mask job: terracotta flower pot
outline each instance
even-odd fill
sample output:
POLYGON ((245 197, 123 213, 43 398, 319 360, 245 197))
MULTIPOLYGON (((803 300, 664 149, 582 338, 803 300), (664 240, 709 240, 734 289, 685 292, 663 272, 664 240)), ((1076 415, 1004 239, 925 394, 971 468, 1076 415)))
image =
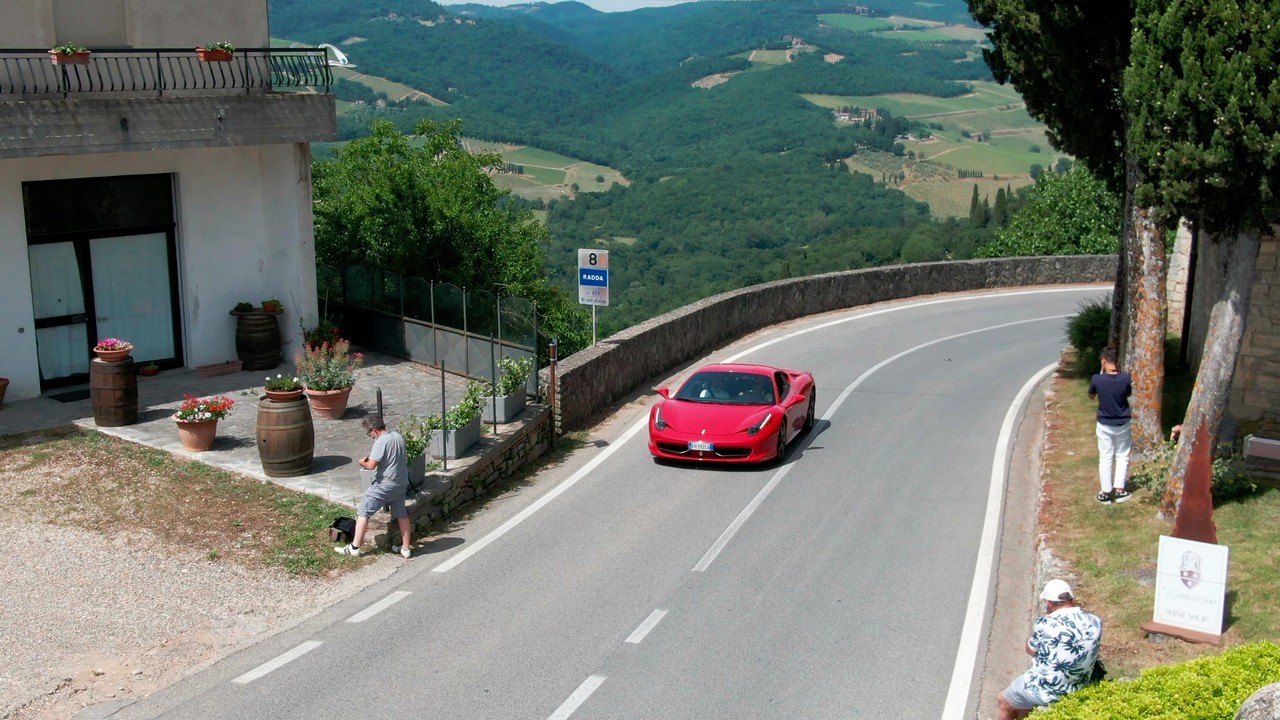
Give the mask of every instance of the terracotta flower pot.
POLYGON ((311 409, 315 416, 325 419, 336 420, 341 419, 345 413, 352 387, 335 390, 315 390, 308 388, 305 391, 310 403, 311 409))
POLYGON ((148 377, 155 376, 159 371, 158 367, 150 365, 145 365, 138 368, 138 372, 141 376, 148 377))
POLYGON ((264 394, 266 398, 278 402, 285 402, 294 400, 303 396, 304 391, 302 389, 281 391, 266 389, 264 387, 264 394))
POLYGON ((188 421, 176 420, 179 437, 185 450, 196 452, 205 451, 211 449, 216 437, 217 419, 202 421, 188 421))
POLYGON ((125 348, 116 350, 100 350, 95 348, 93 352, 101 359, 105 362, 119 362, 128 358, 133 348, 130 346, 125 348))
POLYGON ((73 53, 61 53, 51 50, 49 52, 51 62, 55 65, 87 65, 91 57, 91 51, 84 51, 73 53))
POLYGON ((210 49, 199 47, 196 50, 199 60, 203 62, 229 62, 232 58, 232 51, 217 49, 210 49))

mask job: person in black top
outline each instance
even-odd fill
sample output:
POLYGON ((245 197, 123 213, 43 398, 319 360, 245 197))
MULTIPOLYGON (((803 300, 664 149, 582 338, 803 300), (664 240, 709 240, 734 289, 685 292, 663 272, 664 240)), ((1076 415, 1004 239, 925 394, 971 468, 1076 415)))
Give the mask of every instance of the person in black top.
POLYGON ((1126 502, 1132 495, 1125 488, 1132 442, 1131 435, 1131 412, 1129 398, 1133 392, 1130 374, 1118 370, 1118 351, 1110 346, 1102 350, 1100 357, 1103 372, 1093 375, 1088 391, 1089 397, 1098 401, 1096 432, 1099 455, 1099 468, 1100 490, 1096 501, 1105 504, 1126 502))

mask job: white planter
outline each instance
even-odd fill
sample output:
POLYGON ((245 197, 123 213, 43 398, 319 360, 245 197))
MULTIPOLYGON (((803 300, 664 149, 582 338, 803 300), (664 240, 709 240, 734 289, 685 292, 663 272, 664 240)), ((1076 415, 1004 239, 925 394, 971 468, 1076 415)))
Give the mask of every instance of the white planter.
MULTIPOLYGON (((515 394, 496 398, 496 422, 501 423, 509 423, 526 407, 526 392, 522 389, 515 394)), ((491 396, 484 398, 482 409, 482 422, 493 422, 495 418, 494 408, 495 398, 491 396)))
POLYGON ((408 465, 408 476, 411 484, 421 487, 425 479, 426 471, 426 463, 425 456, 420 455, 409 460, 408 465))
POLYGON ((455 459, 464 455, 469 448, 478 442, 481 432, 481 417, 476 417, 472 422, 465 426, 456 430, 432 431, 430 443, 430 452, 435 457, 446 457, 450 459, 455 459))

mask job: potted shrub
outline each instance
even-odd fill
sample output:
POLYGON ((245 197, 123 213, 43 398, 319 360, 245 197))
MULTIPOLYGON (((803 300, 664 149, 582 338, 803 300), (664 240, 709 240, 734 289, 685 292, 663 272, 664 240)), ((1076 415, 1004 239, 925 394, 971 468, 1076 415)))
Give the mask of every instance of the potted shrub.
POLYGON ((138 369, 139 374, 145 377, 151 377, 158 374, 160 367, 154 363, 150 363, 140 366, 138 369))
POLYGON ((94 353, 105 362, 117 362, 122 361, 128 358, 134 346, 129 342, 115 338, 105 338, 98 342, 93 349, 94 353))
POLYGON ((83 65, 89 62, 92 52, 84 46, 71 42, 67 42, 55 46, 48 50, 52 63, 56 65, 83 65))
POLYGON ((350 393, 355 381, 355 372, 363 363, 363 354, 350 352, 350 341, 340 339, 333 343, 324 342, 318 347, 306 347, 298 351, 294 357, 297 373, 311 404, 311 409, 317 416, 327 419, 341 419, 345 412, 350 393))
POLYGON ((439 457, 456 458, 461 456, 478 441, 481 433, 481 407, 486 390, 482 383, 471 380, 463 398, 446 412, 442 421, 435 415, 427 421, 440 429, 433 429, 431 433, 431 451, 433 456, 439 457))
POLYGON ((252 303, 244 301, 236 303, 230 313, 233 315, 241 315, 256 312, 256 308, 252 303))
POLYGON ((278 373, 275 377, 268 376, 264 385, 264 393, 267 398, 279 402, 286 402, 300 398, 303 394, 303 387, 299 378, 295 376, 286 376, 278 373))
POLYGON ((223 396, 200 398, 184 393, 184 400, 179 409, 173 416, 178 428, 179 437, 185 450, 200 452, 210 450, 216 437, 217 420, 226 417, 234 403, 230 398, 223 396))
POLYGON ((416 415, 411 415, 398 425, 396 429, 404 439, 408 464, 409 479, 412 486, 420 487, 425 478, 427 466, 425 455, 433 431, 439 429, 439 415, 424 417, 416 415))
POLYGON ((340 339, 339 328, 333 321, 326 317, 321 319, 318 325, 312 328, 307 328, 299 323, 303 336, 304 343, 310 347, 317 347, 326 342, 331 344, 336 342, 340 339))
POLYGON ((486 383, 488 395, 483 401, 482 418, 484 422, 508 423, 525 408, 526 401, 526 387, 533 368, 533 357, 518 358, 504 356, 499 360, 498 367, 499 373, 496 389, 486 383))
POLYGON ((215 42, 207 43, 203 46, 195 49, 200 61, 205 62, 229 62, 232 58, 235 48, 229 41, 217 41, 215 42))
POLYGON ((272 298, 274 299, 263 300, 261 304, 263 312, 271 314, 278 314, 283 312, 283 306, 280 300, 272 298))

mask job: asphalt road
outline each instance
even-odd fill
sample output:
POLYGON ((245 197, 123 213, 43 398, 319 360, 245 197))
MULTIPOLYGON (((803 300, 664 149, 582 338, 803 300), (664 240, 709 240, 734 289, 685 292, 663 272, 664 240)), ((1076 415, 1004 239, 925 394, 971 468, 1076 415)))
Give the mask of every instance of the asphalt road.
POLYGON ((1060 355, 1067 316, 1104 291, 1095 286, 932 298, 815 317, 762 333, 709 356, 708 360, 743 360, 811 370, 817 379, 819 423, 813 432, 794 441, 783 467, 741 469, 655 465, 645 449, 645 404, 631 404, 597 431, 598 441, 458 527, 388 580, 115 715, 122 718, 345 718, 382 717, 614 719, 623 718, 972 718, 974 669, 991 603, 991 556, 997 539, 1009 429, 1033 387, 1060 355))

